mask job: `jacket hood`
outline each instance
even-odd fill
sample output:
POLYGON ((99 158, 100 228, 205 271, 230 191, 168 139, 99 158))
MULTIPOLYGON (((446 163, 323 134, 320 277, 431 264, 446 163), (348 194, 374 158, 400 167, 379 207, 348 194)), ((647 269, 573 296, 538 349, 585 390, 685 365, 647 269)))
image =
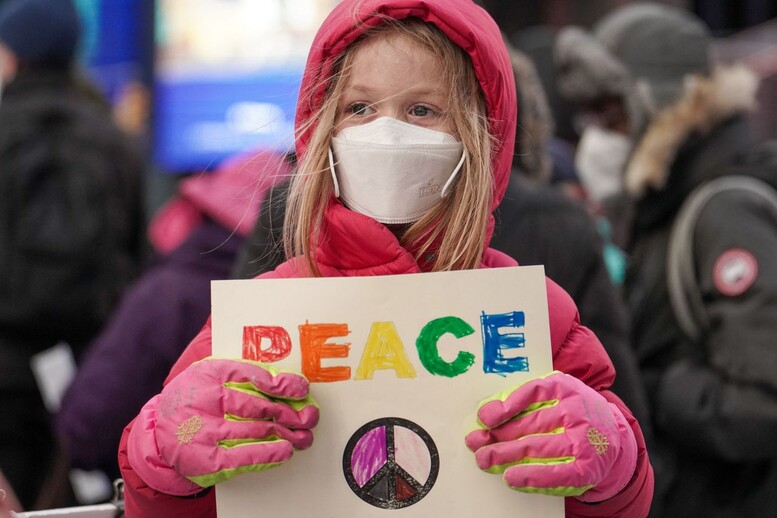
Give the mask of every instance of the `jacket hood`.
POLYGON ((182 181, 179 186, 178 194, 161 208, 150 223, 148 232, 150 241, 159 252, 168 253, 180 245, 201 222, 204 215, 228 230, 244 237, 250 233, 255 223, 261 202, 267 189, 289 177, 291 167, 281 154, 270 152, 250 152, 227 159, 216 171, 195 175, 182 181))
POLYGON ((512 162, 517 105, 513 74, 509 57, 499 29, 491 17, 471 0, 343 0, 334 9, 322 25, 312 44, 302 80, 300 100, 296 112, 297 139, 296 148, 298 155, 303 155, 313 127, 300 131, 323 102, 327 84, 324 79, 330 76, 335 59, 351 44, 369 29, 385 23, 386 18, 400 20, 414 17, 435 25, 453 42, 466 51, 472 61, 476 76, 485 95, 491 132, 497 143, 492 163, 494 177, 493 210, 504 196, 512 162))

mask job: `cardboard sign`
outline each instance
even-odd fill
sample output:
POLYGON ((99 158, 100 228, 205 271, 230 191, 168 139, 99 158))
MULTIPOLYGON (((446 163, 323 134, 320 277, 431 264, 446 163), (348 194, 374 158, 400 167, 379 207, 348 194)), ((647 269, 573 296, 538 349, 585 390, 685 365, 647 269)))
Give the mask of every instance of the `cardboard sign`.
POLYGON ((376 277, 218 281, 212 283, 213 355, 223 357, 244 357, 269 362, 283 369, 304 373, 311 381, 311 393, 320 405, 321 416, 311 449, 297 452, 290 462, 267 471, 237 477, 217 487, 218 514, 225 517, 262 516, 384 517, 389 509, 393 516, 413 517, 432 516, 469 517, 482 515, 521 517, 563 517, 563 498, 526 494, 510 490, 499 476, 480 472, 463 438, 475 425, 475 411, 481 399, 552 370, 545 277, 543 267, 519 267, 498 269, 376 277))

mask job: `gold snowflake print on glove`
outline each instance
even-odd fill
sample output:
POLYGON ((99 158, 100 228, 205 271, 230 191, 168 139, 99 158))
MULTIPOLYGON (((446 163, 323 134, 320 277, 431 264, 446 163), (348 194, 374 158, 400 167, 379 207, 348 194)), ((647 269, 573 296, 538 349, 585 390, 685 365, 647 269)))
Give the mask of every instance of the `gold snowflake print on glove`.
POLYGON ((185 421, 179 424, 176 433, 178 441, 181 445, 190 443, 193 439, 194 435, 202 428, 203 421, 199 415, 194 415, 185 421))
POLYGON ((587 438, 589 442, 593 445, 597 454, 601 455, 605 454, 608 448, 609 443, 605 435, 601 433, 597 430, 592 427, 587 430, 587 438))

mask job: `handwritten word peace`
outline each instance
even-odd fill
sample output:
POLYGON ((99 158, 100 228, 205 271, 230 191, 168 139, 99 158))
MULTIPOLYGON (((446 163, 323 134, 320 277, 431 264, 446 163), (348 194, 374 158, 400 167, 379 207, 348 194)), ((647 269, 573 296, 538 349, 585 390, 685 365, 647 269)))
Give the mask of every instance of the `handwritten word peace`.
MULTIPOLYGON (((515 350, 526 347, 525 335, 521 330, 525 325, 525 312, 516 311, 502 314, 480 314, 480 323, 483 352, 483 372, 502 375, 513 372, 529 372, 528 357, 515 354, 515 350)), ((305 323, 298 326, 302 373, 312 382, 334 382, 352 379, 351 366, 322 366, 322 359, 346 359, 351 351, 351 343, 336 344, 327 342, 331 338, 348 336, 350 331, 347 323, 305 323)), ((475 333, 474 328, 460 317, 446 316, 429 321, 422 328, 414 341, 421 364, 430 374, 453 378, 466 372, 475 364, 475 355, 468 351, 458 351, 454 360, 449 362, 440 355, 438 344, 441 337, 449 333, 458 339, 475 333)), ((416 378, 416 373, 394 323, 389 321, 372 322, 353 380, 372 379, 377 370, 394 370, 399 378, 416 378)), ((253 325, 243 327, 243 358, 272 364, 288 357, 292 350, 291 336, 287 330, 280 326, 253 325)))

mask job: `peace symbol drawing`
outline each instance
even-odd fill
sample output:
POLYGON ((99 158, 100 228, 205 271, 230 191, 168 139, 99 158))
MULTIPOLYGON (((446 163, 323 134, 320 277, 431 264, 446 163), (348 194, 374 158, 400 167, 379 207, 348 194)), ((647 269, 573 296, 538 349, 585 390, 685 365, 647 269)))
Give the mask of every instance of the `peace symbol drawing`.
POLYGON ((364 501, 373 506, 384 509, 400 509, 415 504, 426 496, 435 484, 439 470, 439 456, 437 448, 430 435, 422 428, 414 422, 396 417, 385 417, 368 422, 356 431, 349 440, 343 455, 343 471, 346 481, 353 492, 364 501))

